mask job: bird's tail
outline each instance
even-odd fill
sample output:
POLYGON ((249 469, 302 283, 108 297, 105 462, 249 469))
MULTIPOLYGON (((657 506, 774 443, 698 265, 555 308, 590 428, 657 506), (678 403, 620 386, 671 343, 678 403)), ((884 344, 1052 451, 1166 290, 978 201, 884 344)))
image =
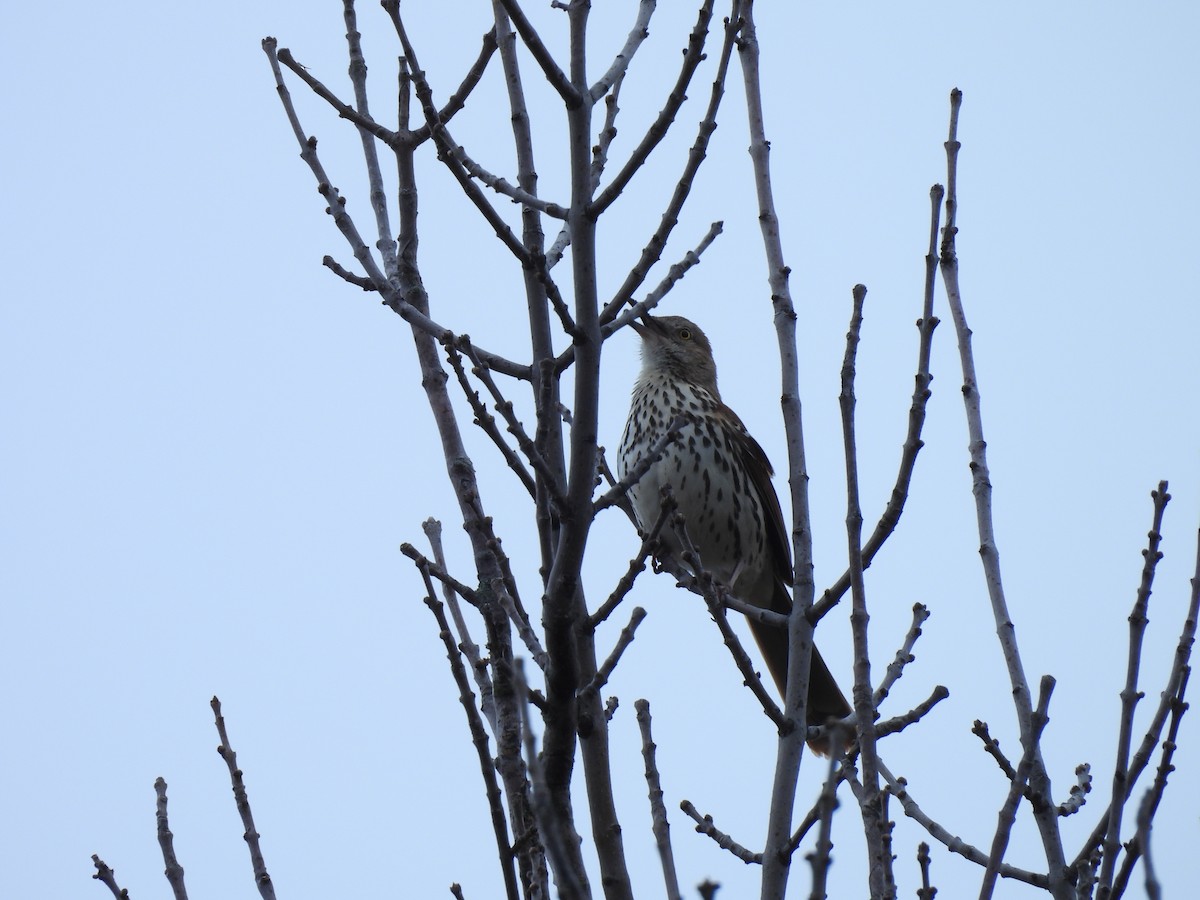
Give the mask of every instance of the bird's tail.
MULTIPOLYGON (((810 725, 824 724, 831 719, 842 719, 850 715, 852 709, 818 650, 814 644, 811 656, 806 716, 810 725)), ((765 659, 768 668, 781 694, 785 693, 789 652, 789 640, 786 628, 749 621, 751 631, 765 659)), ((786 585, 779 581, 772 599, 771 610, 787 615, 791 607, 791 597, 786 585)), ((821 755, 828 755, 830 745, 827 737, 809 742, 810 749, 821 755)))

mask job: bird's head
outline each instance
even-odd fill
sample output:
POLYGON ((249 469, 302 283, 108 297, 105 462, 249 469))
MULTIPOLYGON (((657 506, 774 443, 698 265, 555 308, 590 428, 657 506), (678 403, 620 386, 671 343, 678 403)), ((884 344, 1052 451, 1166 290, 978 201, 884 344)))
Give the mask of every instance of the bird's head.
POLYGON ((644 315, 642 323, 630 322, 631 327, 642 337, 643 374, 666 374, 706 389, 719 399, 717 388, 716 368, 711 345, 702 330, 688 319, 678 316, 656 316, 644 315))

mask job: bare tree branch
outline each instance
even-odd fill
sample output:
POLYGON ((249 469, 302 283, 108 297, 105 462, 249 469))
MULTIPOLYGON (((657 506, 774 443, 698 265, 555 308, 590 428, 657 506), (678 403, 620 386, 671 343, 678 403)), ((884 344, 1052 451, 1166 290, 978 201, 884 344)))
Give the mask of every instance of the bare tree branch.
MULTIPOLYGON (((622 168, 604 190, 597 196, 593 206, 594 215, 599 215, 613 203, 645 163, 650 154, 667 133, 686 97, 687 90, 699 64, 704 58, 704 48, 713 12, 713 0, 704 0, 699 11, 697 21, 689 37, 687 48, 684 53, 680 72, 664 106, 622 168)), ((723 72, 718 79, 723 81, 723 72)))
POLYGON ((812 886, 809 900, 823 900, 827 895, 827 880, 831 863, 832 841, 831 836, 833 815, 839 804, 836 795, 837 788, 842 779, 843 771, 840 766, 846 742, 835 725, 830 740, 830 752, 826 778, 814 809, 816 821, 820 824, 816 846, 806 858, 812 869, 812 886))
MULTIPOLYGON (((796 346, 796 314, 789 287, 790 266, 786 265, 773 195, 759 69, 759 50, 751 0, 736 4, 731 14, 741 35, 738 46, 746 98, 750 149, 758 209, 780 358, 780 399, 788 452, 788 479, 791 490, 793 558, 794 562, 793 606, 789 622, 789 662, 785 697, 786 715, 795 722, 806 722, 809 671, 812 655, 812 625, 808 617, 814 598, 812 530, 796 346)), ((800 728, 793 734, 785 734, 778 743, 764 852, 763 899, 785 896, 790 862, 783 852, 791 840, 793 810, 804 743, 800 728)))
POLYGON ((170 830, 167 809, 167 783, 160 777, 155 780, 157 834, 165 866, 165 874, 176 900, 187 900, 187 893, 184 878, 184 868, 179 862, 173 846, 173 834, 170 830))
MULTIPOLYGON (((442 125, 447 125, 463 107, 486 70, 491 58, 497 48, 497 30, 493 28, 483 36, 479 55, 465 75, 458 89, 454 91, 443 107, 438 111, 437 120, 442 125)), ((409 132, 413 143, 420 143, 430 138, 430 127, 427 123, 409 132)))
MULTIPOLYGON (((913 819, 935 840, 941 843, 949 850, 981 866, 987 866, 988 855, 952 834, 926 814, 907 790, 907 783, 904 779, 893 776, 881 761, 880 771, 888 784, 887 789, 901 804, 906 816, 913 819)), ((1023 870, 1002 862, 998 869, 1000 877, 1011 878, 1046 890, 1050 885, 1046 875, 1023 870)))
POLYGON ((925 604, 917 603, 913 607, 913 621, 900 648, 886 670, 883 678, 875 690, 873 697, 873 704, 876 709, 889 696, 891 689, 900 678, 905 667, 915 659, 912 651, 918 638, 922 635, 922 624, 931 616, 925 604))
POLYGON ((860 339, 866 288, 860 284, 853 289, 853 310, 847 335, 839 399, 843 428, 847 497, 846 529, 852 597, 851 625, 854 643, 854 678, 853 703, 857 721, 857 736, 863 772, 860 790, 856 791, 866 839, 869 864, 868 884, 873 898, 886 896, 888 884, 893 882, 891 854, 884 845, 886 825, 879 779, 868 636, 869 615, 867 609, 861 543, 862 516, 859 498, 857 449, 854 416, 855 401, 854 386, 857 347, 860 339))
MULTIPOLYGON (((631 298, 647 276, 651 267, 659 260, 669 237, 678 221, 679 214, 690 192, 696 174, 705 157, 707 146, 716 126, 716 118, 724 92, 724 85, 734 42, 738 28, 738 21, 732 15, 726 26, 724 39, 706 113, 698 128, 697 136, 689 153, 687 162, 657 227, 623 282, 605 306, 600 315, 600 324, 607 324, 631 298)), ((591 205, 591 215, 599 215, 608 204, 606 200, 622 176, 618 175, 616 180, 591 205)), ((712 4, 706 0, 705 9, 712 4)), ((706 31, 708 19, 704 19, 706 31)), ((693 31, 693 41, 697 32, 693 31)))
POLYGON ((658 519, 643 538, 638 553, 630 562, 626 571, 619 580, 609 597, 588 619, 588 626, 593 629, 608 618, 633 587, 636 577, 645 569, 645 565, 659 539, 659 535, 674 511, 674 504, 663 502, 658 519))
POLYGON ((646 611, 640 607, 635 607, 631 614, 629 623, 623 628, 613 649, 609 656, 599 668, 593 678, 582 690, 589 693, 598 693, 607 683, 620 659, 623 653, 633 641, 637 628, 647 615, 646 611))
POLYGON ((1089 764, 1083 763, 1075 768, 1076 782, 1070 789, 1068 799, 1058 806, 1058 814, 1062 817, 1070 816, 1078 812, 1086 802, 1086 796, 1091 790, 1091 772, 1089 764))
POLYGON ((452 675, 459 691, 459 699, 466 715, 472 742, 476 750, 485 789, 503 879, 508 900, 519 900, 520 896, 511 842, 509 836, 507 819, 504 812, 500 787, 496 775, 496 765, 491 752, 490 743, 465 670, 459 650, 456 646, 442 605, 434 595, 433 585, 427 567, 422 570, 425 579, 427 594, 424 602, 433 614, 439 627, 439 636, 445 646, 452 675))
POLYGON ((585 872, 577 869, 574 857, 567 844, 578 840, 571 823, 558 817, 547 786, 540 755, 537 751, 532 726, 532 718, 529 711, 528 690, 520 660, 514 662, 515 684, 522 713, 522 730, 526 761, 531 781, 531 804, 552 865, 560 897, 578 900, 591 896, 585 872))
POLYGON ((1129 617, 1129 637, 1126 682, 1121 694, 1122 705, 1110 802, 1107 832, 1104 843, 1103 858, 1097 893, 1098 900, 1107 900, 1111 893, 1120 847, 1120 837, 1124 799, 1129 794, 1128 767, 1135 709, 1142 696, 1138 689, 1138 678, 1150 596, 1157 564, 1163 555, 1159 549, 1163 516, 1170 498, 1166 481, 1160 481, 1156 490, 1152 491, 1153 507, 1152 525, 1148 535, 1148 546, 1143 552, 1144 563, 1134 605, 1129 617))
POLYGON ((221 741, 216 751, 226 763, 230 774, 236 805, 244 827, 244 837, 250 853, 255 884, 264 900, 274 900, 275 896, 273 884, 267 871, 261 848, 260 836, 255 826, 242 771, 238 766, 236 754, 229 741, 219 699, 214 695, 210 704, 214 714, 216 727, 221 741))
POLYGON ((726 850, 743 862, 749 864, 762 864, 762 854, 753 852, 735 841, 728 835, 716 828, 710 815, 701 815, 690 801, 685 800, 680 803, 680 809, 696 823, 695 831, 712 839, 721 849, 726 850))
MULTIPOLYGON (((988 900, 993 894, 998 871, 1007 848, 1019 803, 1025 792, 1025 787, 1033 766, 1033 759, 1039 745, 1041 735, 1048 720, 1048 705, 1056 682, 1049 676, 1043 676, 1040 683, 1039 698, 1032 720, 1033 730, 1030 741, 1026 744, 1022 758, 1011 779, 1009 793, 998 815, 998 821, 980 891, 980 900, 988 900)), ((1036 795, 1030 802, 1037 803, 1036 795)))
POLYGON ((109 888, 113 896, 121 900, 127 900, 129 893, 127 889, 120 888, 115 879, 115 871, 108 866, 98 855, 92 854, 92 860, 97 871, 92 875, 93 879, 99 880, 109 888))
POLYGON ((656 760, 656 746, 652 737, 650 709, 648 701, 640 699, 635 702, 636 715, 642 739, 642 750, 645 767, 645 776, 648 788, 648 797, 651 809, 652 829, 663 871, 667 900, 682 900, 670 837, 670 830, 658 766, 656 760))
POLYGON ((938 890, 931 886, 930 875, 930 867, 931 859, 929 853, 930 848, 926 842, 922 841, 918 846, 918 853, 917 858, 921 873, 922 886, 917 892, 918 900, 933 900, 938 890))
POLYGON ((656 0, 640 0, 637 17, 627 37, 626 43, 618 53, 607 71, 593 84, 588 93, 591 103, 597 103, 624 76, 637 50, 649 34, 648 28, 650 19, 656 7, 656 0))
POLYGON ((574 108, 583 103, 583 97, 579 89, 557 64, 544 44, 536 30, 525 15, 517 0, 499 0, 534 58, 542 69, 548 82, 560 95, 564 103, 569 109, 574 108))
MULTIPOLYGON (((931 205, 929 247, 927 255, 923 315, 916 323, 920 334, 917 369, 914 391, 910 408, 908 429, 902 448, 899 470, 888 504, 862 550, 864 571, 868 566, 898 525, 907 497, 918 454, 923 445, 921 437, 933 377, 929 370, 934 330, 940 321, 932 314, 938 261, 937 234, 944 191, 941 185, 934 185, 930 192, 931 205)), ((809 615, 814 624, 826 615, 850 587, 851 573, 849 568, 823 595, 809 615)))
MULTIPOLYGON (((1126 796, 1119 801, 1124 802, 1130 797, 1138 779, 1152 756, 1169 715, 1174 715, 1176 704, 1182 700, 1181 689, 1185 686, 1190 671, 1189 662, 1200 617, 1200 532, 1198 532, 1195 565, 1189 602, 1176 648, 1166 688, 1161 694, 1159 704, 1147 728, 1140 745, 1130 762, 1126 782, 1126 796)), ((1076 869, 1092 856, 1094 850, 1101 845, 1108 829, 1110 810, 1106 809, 1096 826, 1086 840, 1071 866, 1076 869)))
POLYGON ((1068 900, 1071 892, 1050 781, 1039 750, 1033 746, 1032 702, 1016 639, 1015 627, 1009 612, 1002 583, 997 543, 992 514, 992 493, 980 407, 980 396, 971 345, 971 332, 967 324, 959 286, 958 263, 955 249, 957 198, 957 157, 960 146, 957 136, 958 118, 962 95, 956 88, 951 94, 950 128, 946 148, 948 172, 946 194, 946 219, 940 256, 940 267, 957 334, 963 378, 963 395, 969 434, 970 462, 980 541, 980 554, 997 633, 1008 671, 1023 747, 1031 756, 1030 787, 1035 798, 1032 806, 1048 864, 1049 890, 1055 900, 1068 900))
MULTIPOLYGON (((278 92, 295 135, 301 147, 301 157, 308 165, 318 182, 318 190, 328 203, 327 212, 350 245, 355 257, 385 300, 406 322, 431 336, 440 338, 453 333, 430 319, 428 315, 408 300, 403 294, 413 289, 412 285, 396 290, 377 264, 353 221, 345 211, 344 200, 332 185, 317 155, 315 138, 305 136, 280 70, 276 41, 272 38, 266 38, 262 43, 274 73, 278 92)), ((529 368, 484 350, 480 349, 481 354, 491 368, 511 376, 528 380, 531 376, 529 368)))
POLYGON ((1153 785, 1147 790, 1139 807, 1136 833, 1126 846, 1127 852, 1113 887, 1112 897, 1122 896, 1135 864, 1141 855, 1145 856, 1147 868, 1146 881, 1148 892, 1154 879, 1149 852, 1149 834, 1153 818, 1162 799, 1170 773, 1174 771, 1173 758, 1177 746, 1178 730, 1184 714, 1190 706, 1184 700, 1191 667, 1185 669, 1179 683, 1177 692, 1171 704, 1171 719, 1167 737, 1162 746, 1162 754, 1153 785))
MULTIPOLYGON (((463 394, 474 414, 474 422, 491 440, 513 472, 531 497, 536 497, 536 487, 534 479, 517 454, 500 433, 494 418, 469 380, 459 352, 454 342, 448 342, 444 345, 447 358, 459 382, 463 394)), ((515 436, 518 430, 524 436, 519 423, 512 414, 512 404, 503 398, 493 380, 489 378, 487 382, 488 389, 494 389, 493 396, 497 410, 507 414, 509 432, 515 436)), ((474 373, 478 376, 481 371, 486 372, 483 367, 476 367, 474 373)), ((525 441, 532 449, 532 441, 525 435, 525 441)))
MULTIPOLYGON (((443 601, 449 610, 457 632, 458 640, 456 645, 464 657, 480 692, 480 709, 490 723, 494 734, 498 727, 493 685, 486 666, 481 657, 479 648, 472 638, 460 605, 458 601, 460 594, 452 585, 443 582, 443 601)), ((435 566, 444 573, 447 569, 442 539, 442 526, 440 521, 432 517, 422 521, 422 529, 429 541, 435 566)), ((423 575, 433 572, 427 568, 423 575)))

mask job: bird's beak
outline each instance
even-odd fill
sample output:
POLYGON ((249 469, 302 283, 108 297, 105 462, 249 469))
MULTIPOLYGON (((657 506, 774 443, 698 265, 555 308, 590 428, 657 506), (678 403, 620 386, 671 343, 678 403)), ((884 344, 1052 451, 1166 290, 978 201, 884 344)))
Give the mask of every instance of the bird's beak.
POLYGON ((630 321, 629 326, 644 340, 648 340, 660 333, 661 329, 656 319, 645 313, 642 317, 642 325, 635 321, 630 321))

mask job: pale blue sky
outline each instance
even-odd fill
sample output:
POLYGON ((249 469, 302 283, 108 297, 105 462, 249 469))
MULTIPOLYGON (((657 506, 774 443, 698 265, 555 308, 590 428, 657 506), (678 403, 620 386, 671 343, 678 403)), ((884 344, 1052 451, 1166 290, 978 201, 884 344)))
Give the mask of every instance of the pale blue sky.
MULTIPOLYGON (((347 90, 340 2, 13 6, 0 42, 8 127, 0 151, 7 189, 0 366, 4 405, 0 687, 8 727, 0 752, 0 854, 12 896, 102 897, 89 857, 100 853, 136 899, 167 894, 154 832, 154 777, 170 783, 172 825, 192 896, 257 897, 207 705, 220 694, 280 897, 441 896, 458 880, 471 900, 497 896, 496 866, 475 759, 419 579, 397 550, 430 514, 444 519, 454 564, 470 571, 404 323, 320 267, 325 252, 350 263, 283 118, 259 40, 270 33, 337 91, 347 90)), ((777 200, 798 305, 819 583, 837 578, 844 554, 838 375, 852 284, 870 287, 858 385, 864 504, 870 521, 890 491, 912 387, 930 184, 943 179, 948 90, 963 88, 959 251, 981 385, 1006 585, 1029 677, 1058 677, 1044 748, 1057 795, 1065 798, 1076 763, 1091 762, 1097 779, 1088 806, 1064 831, 1073 849, 1106 803, 1131 604, 1157 480, 1172 482, 1147 646, 1144 715, 1158 695, 1186 603, 1200 515, 1197 107, 1196 6, 1178 1, 1135 10, 1116 3, 1019 4, 979 11, 959 4, 762 4, 758 13, 777 200)), ((898 533, 867 575, 876 672, 892 658, 917 600, 933 609, 917 657, 884 712, 903 710, 941 682, 953 693, 923 728, 886 741, 883 755, 928 811, 965 840, 986 847, 1006 785, 968 728, 981 717, 1012 751, 1016 733, 978 562, 954 337, 939 285, 934 394, 912 499, 898 533)), ((676 806, 687 797, 746 845, 761 842, 775 743, 700 605, 664 577, 640 583, 634 599, 651 612, 610 687, 623 701, 612 732, 626 842, 645 897, 660 893, 632 700, 650 699, 682 882, 722 881, 725 898, 755 896, 756 874, 694 833, 676 806)), ((726 231, 666 305, 699 321, 713 337, 725 397, 783 467, 770 310, 747 162, 740 80, 731 78, 721 125, 666 259, 673 262, 721 218, 726 231)), ((423 266, 437 317, 508 355, 524 354, 520 275, 430 154, 420 168, 423 266)), ((602 224, 602 292, 614 288, 655 222, 707 97, 711 58, 663 151, 602 224)), ((1154 850, 1167 897, 1191 890, 1200 782, 1200 728, 1185 719, 1176 773, 1156 825, 1154 850)), ((694 16, 691 4, 661 3, 623 93, 618 158, 661 103, 694 16)), ((405 2, 422 63, 443 98, 477 51, 491 4, 405 2)), ((506 116, 493 70, 455 125, 455 135, 483 164, 512 177, 506 116)), ((366 225, 357 136, 296 87, 306 130, 317 135, 326 166, 366 225)), ((531 600, 537 573, 520 498, 472 433, 490 503, 531 600)), ((527 62, 544 196, 563 201, 563 119, 527 62)), ((606 349, 604 441, 616 445, 637 361, 634 336, 620 335, 606 349)), ((593 533, 589 596, 602 597, 637 545, 632 528, 613 513, 593 533)), ((377 111, 388 109, 397 49, 385 16, 370 2, 360 9, 377 111)), ((858 896, 860 857, 848 794, 835 853, 833 896, 858 896)), ((636 4, 596 1, 594 72, 622 42, 636 4)), ((973 895, 980 873, 935 845, 933 876, 944 897, 973 895)), ((896 808, 899 892, 913 896, 917 831, 896 808)), ((848 609, 821 627, 823 653, 849 681, 848 609)), ((1040 852, 1027 827, 1015 838, 1009 861, 1037 869, 1040 852)), ((563 17, 531 3, 550 45, 563 45, 563 17)), ((801 797, 816 795, 819 770, 803 770, 801 797)), ((798 859, 792 889, 806 894, 808 868, 798 859)), ((1034 896, 1017 884, 1001 884, 999 897, 1034 896)))

